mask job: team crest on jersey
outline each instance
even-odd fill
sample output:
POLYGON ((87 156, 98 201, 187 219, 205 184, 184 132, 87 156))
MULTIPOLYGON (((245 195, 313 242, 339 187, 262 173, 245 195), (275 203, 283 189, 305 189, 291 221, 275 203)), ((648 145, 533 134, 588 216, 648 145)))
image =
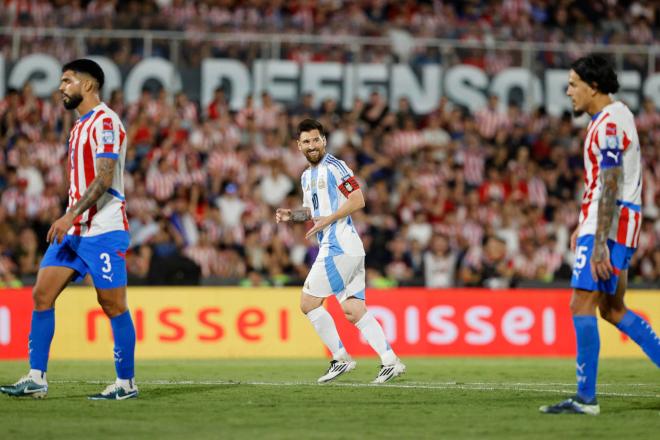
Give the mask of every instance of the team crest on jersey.
POLYGON ((114 144, 114 131, 106 130, 104 130, 102 134, 102 143, 105 144, 114 144))
POLYGON ((326 188, 326 184, 324 180, 323 179, 319 179, 318 184, 318 188, 320 189, 324 189, 326 188))
POLYGON ((617 131, 615 123, 607 123, 606 126, 606 136, 616 136, 616 131, 617 131))

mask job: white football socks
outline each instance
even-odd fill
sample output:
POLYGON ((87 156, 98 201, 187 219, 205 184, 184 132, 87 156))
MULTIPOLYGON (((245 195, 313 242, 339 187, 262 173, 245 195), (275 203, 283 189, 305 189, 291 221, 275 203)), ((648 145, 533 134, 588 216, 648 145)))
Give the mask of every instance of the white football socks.
POLYGON ((39 384, 47 383, 46 374, 44 371, 34 369, 30 369, 28 376, 33 379, 33 380, 39 384))
POLYGON ((383 365, 391 365, 395 363, 397 358, 387 341, 381 326, 372 314, 367 311, 359 321, 355 325, 361 332, 363 336, 369 344, 380 357, 383 365))
POLYGON ((342 344, 337 331, 334 321, 332 317, 323 306, 321 306, 311 311, 306 315, 311 322, 314 328, 322 341, 332 354, 334 360, 339 360, 348 358, 348 355, 342 344))
POLYGON ((134 379, 121 379, 117 378, 116 380, 116 384, 126 390, 133 390, 135 387, 135 383, 134 379))

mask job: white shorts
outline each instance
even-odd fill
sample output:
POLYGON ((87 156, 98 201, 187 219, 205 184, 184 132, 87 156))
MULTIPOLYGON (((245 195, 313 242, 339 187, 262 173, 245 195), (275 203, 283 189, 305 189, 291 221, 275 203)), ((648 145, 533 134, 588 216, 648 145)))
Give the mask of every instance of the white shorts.
POLYGON ((355 297, 359 299, 365 300, 365 256, 338 255, 333 257, 318 258, 314 263, 304 283, 303 292, 312 296, 317 297, 324 298, 334 294, 340 303, 351 297, 355 297))

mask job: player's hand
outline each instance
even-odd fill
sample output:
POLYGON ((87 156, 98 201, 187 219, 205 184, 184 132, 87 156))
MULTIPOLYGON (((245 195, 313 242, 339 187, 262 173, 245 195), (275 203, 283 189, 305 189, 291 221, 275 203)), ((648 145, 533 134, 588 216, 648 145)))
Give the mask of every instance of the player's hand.
POLYGON ((602 281, 608 280, 611 276, 613 272, 613 268, 610 261, 610 255, 609 250, 606 244, 596 244, 594 247, 591 258, 590 265, 592 276, 595 281, 601 280, 602 281))
POLYGON ((47 235, 47 241, 51 243, 56 240, 58 244, 62 242, 68 230, 72 227, 75 217, 71 212, 67 212, 67 213, 55 221, 50 228, 47 235))
POLYGON ((572 234, 570 238, 570 248, 571 252, 575 252, 577 239, 579 234, 579 224, 578 226, 572 234))
POLYGON ((276 223, 285 222, 287 222, 291 220, 291 213, 292 213, 291 209, 282 208, 278 208, 276 211, 276 223))
POLYGON ((306 239, 310 239, 312 237, 317 233, 321 231, 331 224, 332 220, 329 216, 324 217, 320 217, 314 218, 314 225, 306 234, 306 239))

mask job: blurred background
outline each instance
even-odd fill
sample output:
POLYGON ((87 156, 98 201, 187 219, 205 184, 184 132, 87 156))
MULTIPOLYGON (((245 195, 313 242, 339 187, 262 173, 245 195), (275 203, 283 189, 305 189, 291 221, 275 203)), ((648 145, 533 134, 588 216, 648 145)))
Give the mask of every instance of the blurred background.
POLYGON ((366 196, 366 208, 353 216, 366 248, 369 287, 421 286, 432 287, 567 287, 572 263, 567 241, 576 224, 582 190, 584 119, 573 120, 564 92, 570 62, 592 51, 609 55, 619 71, 623 89, 619 95, 635 112, 644 162, 643 226, 628 276, 633 287, 658 287, 660 276, 660 45, 660 13, 657 1, 608 1, 530 0, 480 1, 306 0, 233 1, 2 0, 0 10, 0 286, 32 285, 46 246, 46 230, 66 207, 66 139, 76 116, 64 110, 57 89, 61 64, 78 57, 93 56, 106 72, 105 102, 121 116, 127 129, 126 194, 132 238, 128 263, 130 285, 164 285, 300 286, 318 250, 316 243, 303 239, 309 225, 275 225, 274 209, 301 205, 300 176, 307 163, 295 145, 295 127, 302 118, 318 118, 328 131, 328 151, 344 160, 359 178, 366 196))

